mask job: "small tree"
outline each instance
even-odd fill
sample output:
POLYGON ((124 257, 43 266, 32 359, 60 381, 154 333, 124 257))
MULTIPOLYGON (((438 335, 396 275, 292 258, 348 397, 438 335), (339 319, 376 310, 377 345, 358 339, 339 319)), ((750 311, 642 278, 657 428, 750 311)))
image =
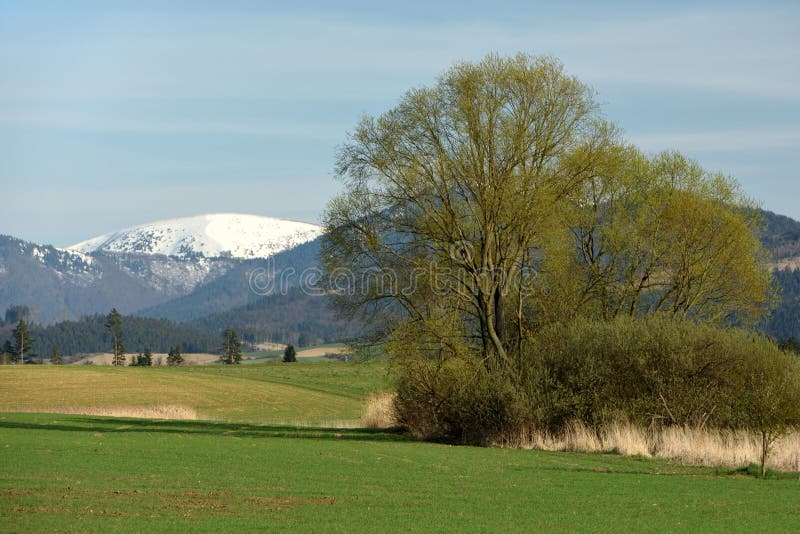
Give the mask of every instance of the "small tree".
POLYGON ((297 362, 296 355, 296 350, 293 344, 289 344, 285 349, 283 358, 283 362, 297 362))
POLYGON ((14 352, 13 346, 10 340, 6 340, 0 352, 0 363, 5 364, 9 364, 13 362, 14 352))
POLYGON ((111 334, 113 339, 112 350, 113 357, 112 360, 112 365, 119 366, 124 366, 125 364, 124 344, 122 336, 122 317, 114 307, 109 314, 106 321, 105 326, 111 334))
POLYGON ((221 362, 224 364, 240 364, 242 357, 241 344, 235 331, 228 327, 224 333, 224 340, 221 349, 221 362))
POLYGON ((13 346, 12 350, 14 355, 18 358, 17 362, 24 365, 26 353, 29 357, 34 355, 32 348, 33 346, 33 339, 31 338, 27 324, 24 318, 22 318, 12 333, 13 342, 13 346))
POLYGON ((173 348, 170 348, 167 359, 167 366, 178 366, 184 364, 184 359, 182 355, 181 345, 177 345, 173 348))
POLYGON ((145 348, 143 353, 139 359, 139 365, 144 366, 152 366, 153 362, 152 353, 149 348, 145 348))
POLYGON ((51 364, 58 365, 59 365, 63 364, 63 359, 59 351, 58 345, 54 345, 52 351, 50 360, 51 364))
POLYGON ((746 427, 758 432, 760 439, 760 465, 762 478, 766 476, 766 464, 773 445, 793 427, 800 425, 800 366, 795 356, 778 350, 774 352, 756 353, 739 365, 739 372, 742 382, 737 388, 740 404, 740 414, 746 427))

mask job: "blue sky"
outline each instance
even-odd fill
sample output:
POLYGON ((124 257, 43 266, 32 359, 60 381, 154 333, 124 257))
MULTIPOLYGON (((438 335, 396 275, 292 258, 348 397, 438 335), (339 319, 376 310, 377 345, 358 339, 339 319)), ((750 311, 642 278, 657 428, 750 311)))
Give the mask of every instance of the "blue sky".
POLYGON ((290 2, 0 2, 0 233, 62 246, 99 234, 152 220, 208 212, 241 212, 315 221, 339 185, 332 173, 335 150, 363 113, 378 114, 392 107, 408 88, 428 84, 456 60, 478 60, 490 52, 548 54, 558 57, 570 72, 594 87, 608 117, 647 152, 676 148, 699 160, 708 169, 733 175, 765 208, 800 219, 800 3, 596 2, 554 6, 555 2, 406 2, 378 7, 369 2, 312 2, 288 7, 290 2))

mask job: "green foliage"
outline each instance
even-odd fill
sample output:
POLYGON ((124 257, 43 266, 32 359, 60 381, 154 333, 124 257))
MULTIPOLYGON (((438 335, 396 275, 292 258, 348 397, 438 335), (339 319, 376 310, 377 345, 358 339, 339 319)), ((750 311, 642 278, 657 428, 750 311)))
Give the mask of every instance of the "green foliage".
POLYGON ((149 348, 144 348, 146 349, 131 360, 130 366, 153 366, 153 360, 152 353, 149 348))
POLYGON ((574 419, 596 427, 615 420, 631 421, 646 427, 654 425, 683 425, 766 430, 772 440, 788 427, 800 423, 800 360, 781 351, 772 341, 742 330, 726 330, 660 317, 637 319, 621 317, 609 322, 583 320, 549 326, 526 344, 512 371, 467 354, 437 360, 417 357, 394 357, 393 366, 398 385, 398 411, 402 422, 417 435, 478 444, 524 433, 526 428, 558 430, 574 419))
POLYGON ((283 362, 289 363, 297 361, 296 355, 296 351, 294 345, 288 344, 284 351, 283 358, 283 362))
POLYGON ((227 327, 223 335, 224 339, 220 352, 220 361, 224 364, 238 364, 241 362, 242 356, 241 344, 237 334, 234 330, 229 327, 227 327))
POLYGON ((674 151, 649 156, 630 145, 600 113, 591 89, 566 73, 557 60, 520 54, 509 59, 491 55, 478 63, 457 63, 432 86, 409 91, 394 108, 377 118, 364 117, 338 155, 337 172, 345 183, 344 193, 328 204, 322 254, 329 292, 341 313, 366 319, 387 346, 397 372, 399 409, 406 426, 419 435, 480 444, 534 425, 554 427, 573 417, 593 424, 619 416, 649 423, 745 426, 734 392, 740 362, 774 361, 781 352, 768 341, 695 323, 725 327, 755 325, 776 300, 766 254, 758 236, 764 222, 733 178, 704 170, 698 163, 674 151), (338 286, 344 272, 350 274, 345 292, 338 286))
MULTIPOLYGON (((795 373, 799 363, 789 358, 770 340, 739 330, 720 330, 711 326, 680 322, 655 317, 643 320, 619 319, 612 322, 576 322, 546 328, 527 349, 527 358, 523 363, 526 375, 531 377, 532 397, 537 408, 539 424, 551 427, 560 425, 573 418, 592 424, 620 418, 644 424, 668 424, 738 428, 753 428, 748 418, 752 411, 744 402, 745 397, 759 389, 752 382, 754 376, 769 371, 768 377, 777 369, 789 375, 795 373)), ((800 393, 799 385, 782 390, 789 400, 800 393)), ((795 416, 791 411, 785 411, 786 422, 791 422, 795 416)))

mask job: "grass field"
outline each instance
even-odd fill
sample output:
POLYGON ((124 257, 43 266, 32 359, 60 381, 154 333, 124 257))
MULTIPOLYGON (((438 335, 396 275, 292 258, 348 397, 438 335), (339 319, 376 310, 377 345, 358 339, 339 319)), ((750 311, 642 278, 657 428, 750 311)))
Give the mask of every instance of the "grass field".
POLYGON ((152 530, 233 531, 275 530, 330 531, 529 531, 537 529, 606 531, 675 529, 714 531, 793 530, 800 522, 797 480, 757 480, 737 472, 685 467, 621 456, 454 447, 408 441, 404 435, 383 431, 307 429, 185 421, 155 421, 41 414, 1 414, 0 445, 3 449, 3 467, 0 473, 0 521, 5 531, 139 531, 152 530))
POLYGON ((359 420, 369 393, 386 389, 385 363, 302 363, 148 369, 83 366, 0 366, 0 413, 0 469, 0 528, 4 531, 274 531, 510 531, 553 530, 622 531, 626 530, 791 531, 800 523, 800 482, 795 474, 772 473, 772 479, 760 480, 747 471, 683 466, 672 462, 615 455, 446 446, 414 441, 398 431, 323 427, 325 421, 359 420), (157 403, 188 406, 201 420, 164 420, 41 413, 9 413, 15 410, 54 410, 61 406, 96 408, 109 405, 148 407, 157 403))
POLYGON ((328 424, 335 422, 357 421, 362 417, 365 401, 370 392, 387 389, 384 363, 362 363, 346 365, 335 363, 275 364, 243 366, 203 366, 147 368, 88 366, 0 366, 0 411, 78 411, 82 409, 121 408, 120 412, 134 415, 137 407, 145 414, 160 406, 182 407, 200 419, 256 423, 328 424))

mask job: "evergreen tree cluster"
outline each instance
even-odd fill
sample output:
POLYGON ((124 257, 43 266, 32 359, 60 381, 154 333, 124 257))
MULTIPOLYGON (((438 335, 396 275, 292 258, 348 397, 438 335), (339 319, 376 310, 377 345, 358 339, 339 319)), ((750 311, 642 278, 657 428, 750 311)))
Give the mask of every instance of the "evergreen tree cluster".
POLYGON ((145 350, 134 357, 133 358, 129 366, 153 366, 153 358, 151 350, 149 348, 145 348, 145 350))
POLYGON ((177 345, 173 348, 172 346, 169 350, 167 360, 167 366, 178 366, 184 364, 184 359, 182 355, 181 345, 177 345))
MULTIPOLYGON (((214 352, 218 347, 218 338, 216 334, 202 332, 187 326, 162 319, 155 319, 130 316, 121 316, 125 345, 138 352, 143 351, 148 346, 152 352, 166 353, 176 345, 181 345, 186 352, 214 352)), ((108 317, 101 315, 94 315, 75 321, 66 321, 45 327, 33 326, 31 332, 36 339, 36 347, 44 354, 50 354, 56 345, 59 349, 61 355, 68 355, 86 353, 109 352, 112 347, 112 338, 106 326, 108 317)))

